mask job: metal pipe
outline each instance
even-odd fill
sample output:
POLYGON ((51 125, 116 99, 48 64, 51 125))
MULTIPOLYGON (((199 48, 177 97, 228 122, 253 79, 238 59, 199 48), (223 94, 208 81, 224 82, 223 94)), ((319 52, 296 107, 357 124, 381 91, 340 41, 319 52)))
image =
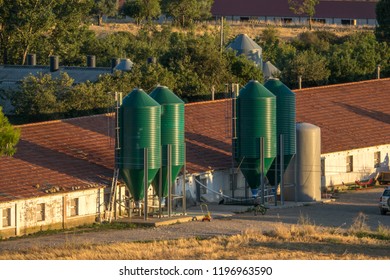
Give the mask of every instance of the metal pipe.
POLYGON ((265 202, 265 196, 264 173, 264 137, 260 137, 260 175, 261 195, 261 203, 264 204, 265 202))
POLYGON ((171 176, 172 178, 171 172, 172 174, 171 167, 171 146, 169 143, 167 146, 167 171, 168 189, 168 217, 171 217, 172 213, 172 180, 171 176))
MULTIPOLYGON (((182 203, 183 207, 183 215, 186 215, 186 160, 184 160, 183 171, 183 184, 182 189, 183 195, 183 199, 182 203)), ((186 150, 186 145, 184 142, 184 154, 186 150)), ((184 159, 186 159, 186 155, 185 154, 184 159)))
POLYGON ((221 53, 223 52, 224 36, 224 24, 223 15, 221 18, 220 36, 220 44, 221 50, 220 48, 221 53))
POLYGON ((35 66, 36 64, 36 54, 28 54, 27 57, 27 65, 31 66, 35 66))
POLYGON ((284 177, 283 179, 284 171, 284 137, 282 133, 280 136, 280 187, 281 201, 281 205, 284 205, 284 177))
POLYGON ((96 66, 96 56, 94 55, 88 55, 87 58, 87 67, 95 68, 96 66))
POLYGON ((294 157, 294 177, 295 185, 294 183, 295 187, 294 185, 295 192, 294 190, 295 194, 295 202, 298 202, 298 176, 297 171, 298 173, 298 166, 297 168, 298 162, 298 150, 294 157))
POLYGON ((59 70, 59 56, 50 56, 50 72, 55 72, 59 70))
POLYGON ((276 155, 275 160, 275 169, 274 171, 275 181, 274 200, 274 205, 277 206, 277 194, 278 182, 277 178, 278 174, 278 158, 276 155))
MULTIPOLYGON (((162 209, 161 200, 163 199, 162 188, 162 161, 161 163, 159 173, 159 185, 158 192, 159 208, 159 218, 163 217, 162 216, 162 209)), ((162 159, 162 149, 160 153, 162 159)))
POLYGON ((148 148, 144 148, 144 219, 145 221, 148 220, 148 212, 147 214, 148 206, 148 148))

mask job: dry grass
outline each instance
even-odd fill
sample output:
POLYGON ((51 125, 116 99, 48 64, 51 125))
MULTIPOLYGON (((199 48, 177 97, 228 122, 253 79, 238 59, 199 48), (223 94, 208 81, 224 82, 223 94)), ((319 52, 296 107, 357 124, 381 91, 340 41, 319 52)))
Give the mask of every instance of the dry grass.
POLYGON ((389 259, 390 245, 390 229, 383 226, 378 227, 378 231, 368 236, 359 237, 349 230, 342 233, 315 226, 305 217, 301 217, 299 223, 295 225, 278 224, 271 230, 263 232, 251 230, 238 235, 228 236, 219 236, 208 239, 196 239, 198 238, 161 241, 100 244, 85 243, 81 244, 69 240, 64 246, 48 248, 32 248, 16 251, 3 251, 0 255, 0 259, 26 259, 43 260, 54 259, 77 260, 92 259, 97 260, 108 259, 112 260, 119 259, 149 260, 156 259, 176 260, 181 259, 192 259, 199 260, 203 259, 216 260, 242 259, 246 260, 267 259, 277 260, 306 259, 326 260, 345 259, 389 259))
MULTIPOLYGON (((253 38, 260 36, 263 30, 270 27, 275 28, 281 39, 288 40, 295 38, 301 33, 308 30, 308 27, 303 25, 285 25, 258 23, 241 23, 238 22, 234 23, 230 23, 226 26, 227 36, 226 41, 234 37, 238 34, 244 33, 253 38)), ((90 30, 94 31, 99 36, 104 36, 111 33, 118 32, 129 32, 136 35, 141 27, 131 23, 106 23, 101 26, 91 25, 90 30)), ((361 31, 373 32, 373 27, 367 27, 344 26, 336 25, 331 25, 313 24, 313 30, 324 30, 332 32, 338 36, 342 36, 361 31)), ((200 23, 202 24, 195 25, 192 31, 200 35, 207 33, 214 33, 219 34, 219 25, 208 23, 200 23)), ((189 30, 185 30, 174 27, 173 31, 186 32, 189 30)), ((157 31, 162 29, 162 25, 156 25, 157 31)))

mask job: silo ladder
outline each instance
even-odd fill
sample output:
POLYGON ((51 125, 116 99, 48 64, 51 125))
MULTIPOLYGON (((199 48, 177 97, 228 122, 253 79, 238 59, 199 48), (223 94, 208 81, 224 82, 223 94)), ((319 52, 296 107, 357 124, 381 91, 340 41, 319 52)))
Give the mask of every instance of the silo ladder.
POLYGON ((110 195, 108 209, 108 216, 107 218, 110 223, 112 220, 112 212, 115 211, 115 205, 116 201, 115 200, 118 182, 119 172, 119 168, 115 168, 114 171, 111 187, 110 191, 110 195))

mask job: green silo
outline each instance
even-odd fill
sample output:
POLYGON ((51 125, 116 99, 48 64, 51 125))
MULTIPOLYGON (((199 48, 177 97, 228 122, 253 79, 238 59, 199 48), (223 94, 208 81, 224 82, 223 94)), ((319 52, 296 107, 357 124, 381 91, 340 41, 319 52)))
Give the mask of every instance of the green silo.
POLYGON ((237 101, 237 138, 238 157, 236 160, 251 189, 257 189, 260 185, 260 179, 261 173, 260 166, 261 162, 260 151, 260 138, 263 137, 264 141, 264 176, 268 171, 276 155, 276 100, 275 96, 257 81, 250 81, 245 87, 241 89, 237 101))
POLYGON ((278 165, 275 164, 276 160, 273 163, 267 175, 269 182, 273 185, 280 183, 280 141, 279 137, 283 133, 283 148, 284 162, 283 166, 285 171, 292 158, 296 153, 296 102, 295 93, 293 92, 278 79, 273 78, 269 80, 263 85, 276 96, 276 116, 277 124, 276 122, 277 130, 277 158, 278 165), (275 170, 276 166, 278 170, 276 177, 275 176, 275 170))
MULTIPOLYGON (((162 197, 168 196, 168 181, 167 177, 168 173, 168 164, 167 145, 171 144, 171 162, 172 186, 185 162, 185 138, 184 115, 184 102, 165 86, 159 86, 154 89, 150 95, 153 99, 161 105, 161 137, 162 153, 161 157, 162 161, 162 166, 160 170, 162 178, 162 197)), ((159 191, 160 174, 158 173, 152 183, 157 195, 159 191)))
POLYGON ((148 180, 149 184, 152 182, 160 167, 161 163, 161 138, 160 134, 161 128, 161 106, 141 89, 135 89, 125 97, 119 110, 119 119, 120 135, 119 139, 120 151, 119 163, 120 173, 135 201, 141 201, 144 197, 144 148, 148 148, 148 180))

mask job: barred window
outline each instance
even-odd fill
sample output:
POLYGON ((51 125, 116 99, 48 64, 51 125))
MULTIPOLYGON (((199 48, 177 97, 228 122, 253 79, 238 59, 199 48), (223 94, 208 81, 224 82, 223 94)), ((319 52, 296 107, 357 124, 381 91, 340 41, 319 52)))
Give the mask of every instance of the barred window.
POLYGON ((37 216, 37 220, 38 222, 40 221, 44 221, 45 219, 45 203, 41 203, 37 205, 37 209, 36 212, 37 216))
POLYGON ((351 155, 352 156, 347 156, 346 161, 347 161, 346 164, 346 172, 353 172, 353 156, 351 155))
POLYGON ((11 208, 5 208, 3 209, 2 210, 2 226, 5 227, 10 227, 11 225, 11 208))
POLYGON ((70 216, 75 216, 79 215, 79 198, 74 198, 71 200, 70 207, 70 216))

